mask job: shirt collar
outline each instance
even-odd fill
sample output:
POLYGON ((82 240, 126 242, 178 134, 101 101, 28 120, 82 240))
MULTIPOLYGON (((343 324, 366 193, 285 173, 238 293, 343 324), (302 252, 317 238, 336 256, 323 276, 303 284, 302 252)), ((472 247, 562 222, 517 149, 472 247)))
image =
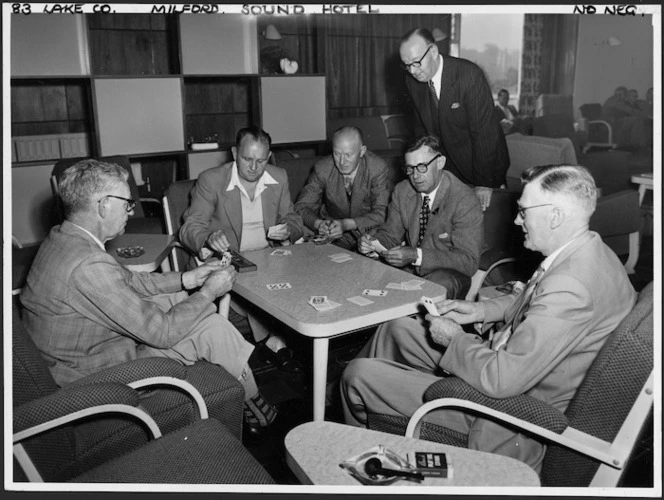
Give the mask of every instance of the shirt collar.
POLYGON ((436 89, 438 95, 441 95, 442 77, 444 59, 439 53, 439 60, 440 64, 437 72, 433 75, 432 80, 436 89))
POLYGON ((544 272, 549 268, 558 255, 567 247, 577 239, 574 238, 556 250, 551 254, 544 259, 540 265, 544 272))
MULTIPOLYGON (((236 162, 234 161, 231 168, 232 170, 231 179, 227 188, 227 191, 231 191, 237 187, 247 198, 250 198, 245 188, 240 181, 236 162)), ((267 185, 279 183, 268 173, 266 169, 262 176, 259 179, 256 186, 255 197, 261 194, 265 190, 267 185)))
POLYGON ((442 181, 442 176, 441 179, 435 189, 429 193, 420 193, 422 200, 424 200, 424 197, 427 196, 429 197, 429 207, 431 208, 433 205, 435 197, 442 181))
POLYGON ((81 230, 89 235, 98 245, 103 251, 106 251, 104 244, 94 235, 91 232, 84 228, 70 221, 70 223, 81 230))

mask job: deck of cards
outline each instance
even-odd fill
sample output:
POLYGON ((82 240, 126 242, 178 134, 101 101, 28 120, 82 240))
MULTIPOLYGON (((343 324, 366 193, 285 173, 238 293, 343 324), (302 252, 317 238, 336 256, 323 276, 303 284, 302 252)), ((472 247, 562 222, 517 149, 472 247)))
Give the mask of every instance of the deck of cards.
POLYGON ((351 255, 349 253, 341 252, 343 253, 339 253, 328 256, 333 262, 338 263, 342 263, 353 259, 351 255))
POLYGON ((387 284, 386 288, 390 289, 401 290, 421 290, 422 285, 426 282, 423 280, 414 279, 404 282, 398 283, 392 282, 387 284))
POLYGON ((328 300, 327 296, 311 296, 308 303, 315 309, 318 311, 326 311, 331 310, 341 305, 341 304, 335 302, 330 300, 328 300))

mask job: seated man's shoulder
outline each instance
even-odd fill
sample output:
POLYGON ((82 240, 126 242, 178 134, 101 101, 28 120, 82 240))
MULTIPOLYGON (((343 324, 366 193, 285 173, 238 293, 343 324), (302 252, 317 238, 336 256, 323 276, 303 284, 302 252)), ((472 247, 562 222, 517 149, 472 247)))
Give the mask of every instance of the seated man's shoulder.
POLYGON ((270 174, 277 182, 282 183, 288 183, 288 176, 287 171, 283 168, 272 164, 268 164, 266 168, 266 172, 270 174))
POLYGON ((226 175, 230 176, 233 163, 229 162, 216 167, 211 168, 203 171, 199 175, 198 179, 203 181, 210 180, 216 180, 226 175))

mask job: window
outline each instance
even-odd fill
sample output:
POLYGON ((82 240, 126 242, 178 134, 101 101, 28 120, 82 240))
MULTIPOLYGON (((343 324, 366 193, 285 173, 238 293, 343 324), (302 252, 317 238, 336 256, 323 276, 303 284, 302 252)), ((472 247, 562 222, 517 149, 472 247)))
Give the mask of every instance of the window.
POLYGON ((518 105, 524 14, 462 14, 459 27, 460 57, 473 61, 484 70, 495 99, 499 90, 503 88, 507 89, 510 94, 509 104, 514 104, 518 109, 518 105))

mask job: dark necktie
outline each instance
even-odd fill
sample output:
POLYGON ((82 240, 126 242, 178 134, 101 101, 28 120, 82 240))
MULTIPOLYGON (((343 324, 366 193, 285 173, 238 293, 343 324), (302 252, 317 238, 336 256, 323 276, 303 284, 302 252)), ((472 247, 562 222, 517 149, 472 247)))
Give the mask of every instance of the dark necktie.
POLYGON ((353 182, 350 176, 344 176, 344 186, 348 197, 350 197, 352 193, 352 188, 353 182))
POLYGON ((436 109, 438 109, 439 102, 439 98, 433 82, 431 79, 428 83, 428 88, 430 97, 436 109))
POLYGON ((420 247, 424 237, 429 219, 430 210, 429 205, 429 196, 424 196, 422 205, 419 216, 419 235, 418 240, 417 247, 420 247))
POLYGON ((492 341, 492 348, 496 350, 505 345, 509 339, 514 329, 517 327, 530 303, 534 290, 544 271, 542 267, 539 266, 529 281, 525 289, 519 297, 518 299, 519 303, 515 313, 510 320, 506 322, 504 326, 496 333, 492 341))

